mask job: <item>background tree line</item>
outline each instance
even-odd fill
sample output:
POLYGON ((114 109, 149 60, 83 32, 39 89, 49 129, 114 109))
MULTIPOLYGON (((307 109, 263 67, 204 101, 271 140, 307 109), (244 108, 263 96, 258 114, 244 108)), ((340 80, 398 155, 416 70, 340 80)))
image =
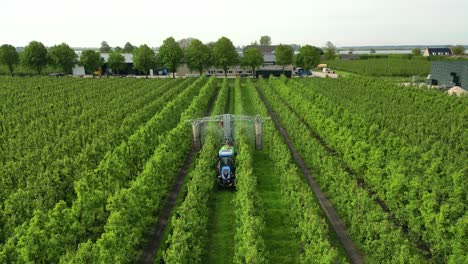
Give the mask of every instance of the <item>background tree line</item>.
MULTIPOLYGON (((255 44, 244 51, 241 57, 230 39, 222 37, 215 42, 204 44, 200 40, 191 38, 182 40, 178 42, 172 37, 167 38, 159 48, 157 53, 145 43, 137 47, 128 42, 122 47, 112 48, 106 41, 102 42, 99 50, 87 49, 83 51, 80 56, 68 45, 64 43, 47 48, 41 42, 31 41, 22 52, 18 52, 15 47, 5 44, 0 47, 0 63, 8 68, 9 73, 13 75, 17 66, 25 67, 40 75, 47 66, 57 70, 70 75, 75 65, 83 66, 86 72, 93 74, 98 68, 103 66, 105 62, 100 53, 109 53, 106 67, 116 73, 120 73, 126 66, 124 53, 133 53, 133 68, 148 77, 151 69, 167 69, 175 77, 175 73, 181 64, 186 64, 190 70, 203 74, 204 70, 213 66, 223 70, 226 76, 229 68, 238 65, 250 68, 253 72, 264 64, 263 54, 258 47, 271 45, 271 38, 267 36, 261 36, 259 45, 255 44)), ((308 45, 299 48, 298 53, 294 54, 293 45, 279 45, 275 50, 276 64, 283 66, 292 65, 308 70, 313 68, 320 62, 320 55, 324 53, 321 49, 308 45)), ((335 46, 327 44, 325 55, 328 58, 334 56, 335 46)))

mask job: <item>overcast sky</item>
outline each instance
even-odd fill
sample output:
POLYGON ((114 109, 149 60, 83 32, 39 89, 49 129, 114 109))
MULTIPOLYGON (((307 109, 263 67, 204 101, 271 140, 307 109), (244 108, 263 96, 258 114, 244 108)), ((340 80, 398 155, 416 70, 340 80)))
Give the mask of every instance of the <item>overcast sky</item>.
POLYGON ((205 0, 179 1, 142 0, 110 1, 82 0, 78 1, 56 0, 6 0, 1 3, 0 22, 0 44, 8 43, 17 46, 25 46, 30 40, 38 40, 49 46, 65 42, 74 47, 98 47, 104 39, 112 46, 122 46, 128 41, 135 45, 146 44, 153 47, 160 46, 165 38, 172 36, 177 40, 187 37, 195 37, 205 42, 214 41, 223 36, 230 38, 236 46, 247 45, 265 35, 270 35, 274 44, 289 43, 323 46, 328 39, 338 46, 387 45, 403 45, 468 44, 468 0, 301 0, 286 1, 268 0, 233 0, 229 1, 205 0))

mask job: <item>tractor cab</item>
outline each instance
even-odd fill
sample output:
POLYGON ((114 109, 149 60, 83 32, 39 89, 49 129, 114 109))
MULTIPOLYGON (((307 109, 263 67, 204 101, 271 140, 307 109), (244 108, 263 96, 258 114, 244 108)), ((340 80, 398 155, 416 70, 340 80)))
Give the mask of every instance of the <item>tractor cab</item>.
POLYGON ((218 176, 217 174, 218 181, 219 186, 235 186, 235 171, 234 154, 234 150, 231 146, 225 145, 220 150, 218 154, 218 176))

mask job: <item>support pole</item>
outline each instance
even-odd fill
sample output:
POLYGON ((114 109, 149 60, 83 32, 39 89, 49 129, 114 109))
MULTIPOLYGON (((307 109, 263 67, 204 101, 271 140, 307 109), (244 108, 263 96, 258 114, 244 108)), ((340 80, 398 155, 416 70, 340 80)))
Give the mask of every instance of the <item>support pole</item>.
POLYGON ((256 118, 254 123, 255 133, 255 146, 256 150, 261 150, 262 148, 262 136, 263 124, 261 119, 260 118, 256 118))
POLYGON ((193 138, 193 142, 195 150, 197 151, 201 149, 201 126, 196 122, 195 122, 193 123, 192 124, 193 138))

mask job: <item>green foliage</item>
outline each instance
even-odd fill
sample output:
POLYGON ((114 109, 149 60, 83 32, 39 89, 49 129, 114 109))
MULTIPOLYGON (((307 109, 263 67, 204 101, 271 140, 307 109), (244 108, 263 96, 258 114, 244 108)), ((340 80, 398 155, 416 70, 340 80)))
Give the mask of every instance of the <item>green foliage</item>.
POLYGON ((133 59, 134 67, 135 69, 140 71, 146 75, 147 76, 148 76, 150 69, 154 68, 156 65, 156 59, 154 51, 145 44, 144 44, 134 50, 133 53, 133 59))
POLYGON ((123 52, 128 53, 133 53, 133 52, 136 47, 134 46, 129 42, 128 42, 124 45, 123 52))
POLYGON ((272 42, 271 39, 271 37, 266 35, 265 36, 261 36, 260 41, 260 45, 263 46, 270 46, 272 42))
POLYGON ((213 61, 213 57, 212 50, 208 46, 204 45, 201 41, 197 39, 193 39, 188 46, 186 50, 186 55, 187 65, 190 70, 195 70, 199 71, 202 76, 203 70, 211 66, 213 61))
POLYGON ((390 58, 384 59, 350 60, 339 60, 327 61, 328 66, 333 69, 345 71, 363 75, 379 77, 388 76, 408 76, 419 75, 425 76, 429 75, 431 63, 428 61, 411 59, 413 60, 398 58, 390 58))
POLYGON ((227 75, 227 70, 231 67, 237 64, 239 60, 239 56, 231 40, 225 37, 221 37, 213 46, 213 53, 215 62, 215 66, 223 69, 226 77, 227 75))
POLYGON ((173 74, 173 78, 175 78, 175 73, 180 64, 183 57, 183 51, 179 45, 175 40, 173 37, 170 37, 165 40, 164 40, 163 44, 159 49, 158 55, 158 60, 160 64, 168 69, 173 74))
POLYGON ((455 55, 463 55, 465 52, 465 47, 462 45, 458 45, 451 47, 452 54, 455 55))
MULTIPOLYGON (((286 85, 281 81, 271 79, 267 89, 262 89, 288 133, 296 148, 304 159, 322 190, 328 194, 332 203, 348 228, 350 235, 362 250, 369 262, 376 263, 392 263, 396 261, 418 263, 422 262, 422 258, 398 228, 393 225, 386 214, 368 195, 365 190, 358 187, 355 180, 346 170, 342 162, 333 153, 329 153, 314 136, 306 125, 316 128, 316 124, 322 127, 330 126, 329 118, 323 110, 323 105, 310 99, 318 100, 318 97, 304 97, 305 90, 296 82, 291 82, 286 85), (316 123, 305 122, 313 117, 316 123), (292 107, 296 113, 292 112, 288 107, 292 107)), ((346 142, 342 133, 335 132, 331 134, 341 137, 341 141, 346 142)), ((338 109, 332 113, 341 114, 338 109)), ((337 127, 333 127, 333 131, 338 131, 337 127)))
POLYGON ((208 135, 205 141, 195 168, 191 173, 188 185, 188 192, 184 201, 177 211, 172 220, 173 226, 173 231, 168 242, 170 246, 163 256, 166 263, 202 263, 202 252, 207 243, 207 231, 206 227, 208 222, 208 200, 214 189, 212 174, 206 172, 213 170, 215 166, 213 157, 217 156, 218 144, 218 140, 211 135, 208 135))
MULTIPOLYGON (((161 138, 161 144, 154 151, 153 155, 146 163, 143 170, 127 188, 119 190, 109 201, 108 207, 110 214, 105 227, 105 231, 93 246, 97 251, 97 259, 103 263, 134 263, 138 260, 141 243, 153 225, 155 220, 153 214, 163 206, 163 199, 168 192, 191 146, 191 140, 190 126, 185 119, 201 116, 205 112, 211 98, 216 90, 216 79, 212 78, 201 89, 199 95, 194 98, 185 93, 184 100, 191 102, 182 114, 181 119, 177 126, 161 138)), ((78 252, 77 256, 83 253, 78 252)))
POLYGON ((113 51, 109 54, 108 63, 109 68, 118 73, 125 68, 125 59, 123 55, 119 52, 117 51, 113 51))
POLYGON ((264 61, 263 55, 258 48, 253 48, 253 47, 246 50, 245 50, 242 59, 241 57, 241 62, 242 66, 247 67, 251 67, 252 69, 253 74, 255 74, 255 69, 263 65, 264 61))
POLYGON ((283 66, 289 65, 293 63, 293 52, 294 54, 293 48, 289 45, 284 45, 280 44, 275 50, 275 54, 276 64, 283 66))
POLYGON ((6 65, 8 68, 11 75, 13 75, 14 67, 16 65, 19 63, 19 56, 16 50, 16 48, 10 45, 6 44, 5 44, 0 47, 0 65, 6 65))
POLYGON ((101 44, 101 46, 99 50, 100 53, 107 53, 111 52, 112 49, 106 41, 102 41, 101 44))
POLYGON ((421 56, 422 54, 421 49, 417 48, 413 48, 415 49, 412 49, 412 54, 415 56, 421 56))
POLYGON ((35 41, 31 41, 25 48, 22 54, 23 63, 34 70, 40 75, 43 69, 47 64, 48 62, 48 54, 47 50, 44 45, 40 42, 35 41))
MULTIPOLYGON (((336 150, 336 160, 339 156, 345 164, 355 172, 355 176, 343 170, 341 179, 348 177, 358 177, 371 191, 355 190, 358 194, 354 194, 361 208, 368 213, 367 227, 371 232, 388 234, 379 236, 382 246, 376 247, 377 242, 364 244, 368 255, 376 260, 388 258, 386 251, 399 252, 401 259, 419 258, 413 252, 411 244, 424 244, 429 246, 431 253, 426 257, 435 262, 445 262, 449 257, 458 258, 462 256, 457 248, 459 238, 449 231, 458 227, 465 210, 457 205, 462 204, 466 181, 462 181, 460 177, 466 169, 461 158, 467 151, 464 142, 466 137, 460 128, 467 125, 465 119, 466 98, 452 98, 436 91, 416 89, 402 89, 391 84, 356 77, 349 79, 296 81, 288 83, 288 87, 284 85, 271 86, 287 101, 312 129, 318 133, 328 146, 336 150), (385 212, 372 200, 376 197, 389 208, 385 212), (407 234, 399 234, 398 225, 406 225, 408 229, 407 234), (412 240, 403 248, 396 245, 403 245, 397 241, 412 240), (384 246, 396 248, 391 250, 384 246)), ((334 187, 319 161, 310 160, 311 164, 315 161, 320 168, 322 183, 331 193, 334 187)), ((304 153, 318 153, 318 148, 312 152, 313 147, 303 148, 297 143, 304 153)), ((346 189, 351 191, 354 179, 351 179, 346 189)), ((346 198, 337 196, 333 200, 346 202, 346 198)), ((361 231, 352 231, 355 235, 363 236, 361 231)), ((361 228, 352 223, 351 230, 361 228)), ((365 236, 355 240, 366 241, 365 236)), ((354 220, 362 217, 355 215, 354 220)), ((344 181, 339 185, 346 185, 344 181)), ((356 213, 349 211, 350 215, 356 213)))
POLYGON ((60 67, 65 73, 71 73, 73 68, 77 61, 77 56, 74 50, 67 45, 66 43, 62 43, 62 44, 54 46, 49 49, 49 55, 52 65, 60 67))
POLYGON ((320 55, 317 48, 309 45, 305 45, 299 49, 299 53, 295 56, 295 64, 296 66, 308 71, 309 70, 316 67, 319 64, 320 60, 320 55))
MULTIPOLYGON (((239 154, 236 157, 236 189, 237 191, 235 200, 236 220, 235 247, 234 263, 267 263, 266 249, 264 241, 262 236, 265 226, 263 219, 262 208, 261 202, 258 195, 257 179, 253 173, 253 140, 249 140, 247 127, 237 125, 235 133, 236 145, 239 154)), ((240 79, 236 79, 235 88, 235 110, 236 114, 246 114, 247 107, 244 98, 244 90, 240 85, 240 79)))
POLYGON ((325 60, 334 60, 336 56, 336 48, 329 40, 326 44, 325 52, 324 54, 325 60))
MULTIPOLYGON (((343 256, 333 244, 333 240, 327 223, 319 206, 317 201, 310 194, 311 190, 302 179, 304 177, 298 171, 295 165, 290 152, 279 133, 271 122, 265 122, 263 130, 264 145, 270 157, 274 164, 275 175, 280 178, 281 194, 284 201, 288 208, 288 212, 291 218, 291 228, 294 232, 296 239, 301 241, 300 246, 300 263, 346 263, 343 256)), ((256 106, 256 111, 262 116, 268 116, 267 111, 253 85, 249 84, 246 90, 249 92, 247 96, 251 99, 254 106, 256 106)), ((256 85, 262 89, 269 89, 266 82, 262 80, 256 85)), ((276 101, 280 101, 277 96, 276 101)))
POLYGON ((101 58, 100 53, 93 50, 86 50, 84 51, 83 51, 80 57, 80 62, 79 60, 80 65, 84 67, 86 72, 90 72, 94 77, 94 71, 95 71, 104 64, 104 60, 101 58))
MULTIPOLYGON (((30 208, 51 209, 62 198, 72 205, 64 219, 73 219, 67 232, 60 228, 65 222, 54 222, 54 212, 49 210, 47 215, 50 226, 41 227, 41 232, 45 233, 50 241, 55 236, 66 236, 63 234, 73 234, 73 239, 54 244, 39 244, 42 252, 56 252, 58 257, 65 251, 73 252, 77 244, 95 238, 102 233, 108 213, 104 210, 108 197, 120 188, 126 187, 153 151, 158 139, 153 133, 164 135, 164 129, 172 129, 179 121, 173 113, 180 113, 197 92, 203 81, 190 88, 190 92, 184 92, 192 80, 181 81, 157 80, 153 82, 144 82, 144 80, 110 79, 105 82, 92 82, 92 80, 53 79, 45 78, 40 82, 36 79, 15 79, 2 83, 21 85, 24 89, 15 89, 24 93, 38 92, 38 83, 43 94, 58 93, 55 100, 46 104, 59 105, 61 109, 70 109, 58 116, 49 110, 50 114, 37 120, 42 123, 49 124, 43 120, 71 120, 71 125, 63 121, 60 127, 51 123, 52 128, 45 126, 34 134, 25 129, 31 140, 48 140, 36 150, 29 146, 25 150, 33 154, 23 155, 28 158, 23 161, 30 166, 22 171, 22 177, 15 176, 15 180, 9 176, 0 183, 2 199, 10 207, 24 208, 27 210, 8 209, 2 210, 2 232, 8 239, 8 243, 15 243, 15 236, 20 240, 25 240, 14 229, 33 216, 30 208), (170 107, 164 110, 163 116, 157 115, 156 119, 147 123, 156 113, 160 113, 167 103, 170 107), (185 102, 179 99, 175 108, 173 101, 179 93, 184 96, 185 102), (36 155, 42 156, 41 164, 34 165, 33 161, 36 155), (86 112, 72 114, 74 109, 90 109, 86 112), (68 135, 57 142, 56 134, 68 135), (30 90, 22 90, 28 88, 27 80, 32 84, 30 90), (161 117, 172 121, 163 123, 161 117), (26 184, 33 181, 37 186, 26 184), (9 181, 13 185, 4 185, 9 181), (62 87, 67 89, 56 89, 62 87)), ((11 252, 5 253, 13 259, 20 250, 28 250, 16 245, 11 252)), ((20 164, 13 164, 5 171, 6 175, 11 175, 20 164)), ((23 111, 22 118, 32 118, 23 111)), ((32 222, 28 222, 23 229, 27 230, 32 222)), ((16 141, 8 141, 11 146, 16 141)), ((58 259, 49 262, 57 263, 58 259)))

